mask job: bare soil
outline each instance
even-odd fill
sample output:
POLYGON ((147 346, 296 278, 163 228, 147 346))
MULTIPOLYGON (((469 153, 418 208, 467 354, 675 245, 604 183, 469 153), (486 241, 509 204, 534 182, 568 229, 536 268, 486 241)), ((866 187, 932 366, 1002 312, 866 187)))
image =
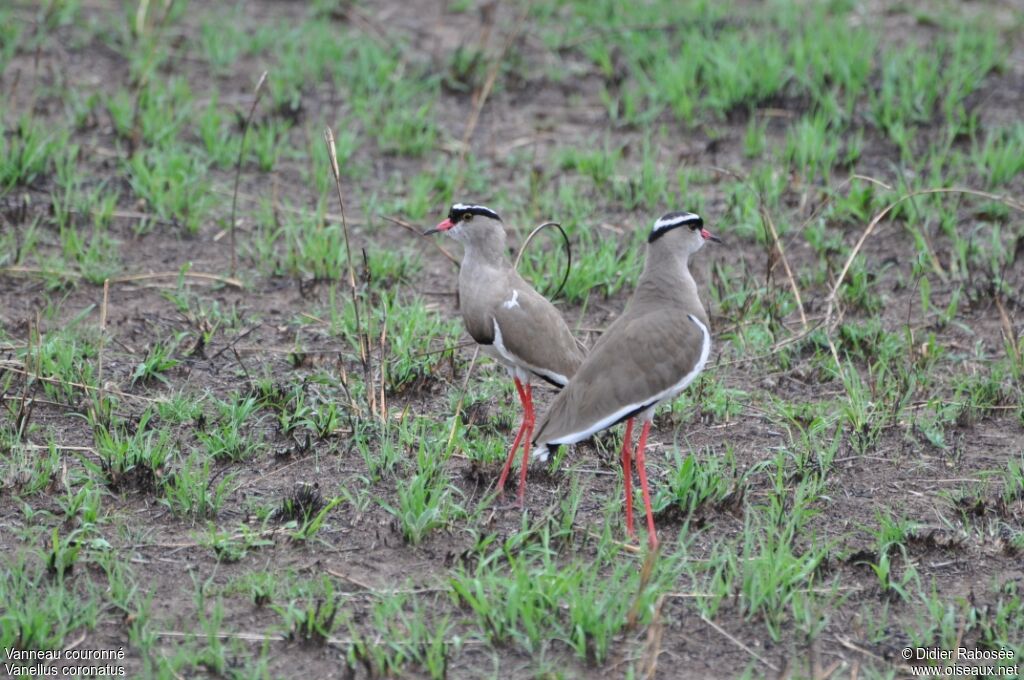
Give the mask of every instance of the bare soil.
MULTIPOLYGON (((760 621, 746 621, 729 603, 714 622, 750 648, 747 652, 695 614, 685 582, 663 605, 659 678, 731 677, 741 673, 757 654, 779 670, 757 664, 755 674, 809 675, 806 664, 897 665, 902 632, 880 644, 869 643, 862 615, 886 604, 872 572, 854 557, 874 544, 864 528, 882 510, 923 524, 910 552, 922 580, 951 600, 968 597, 977 608, 995 602, 994 584, 1024 581, 1021 559, 1000 536, 972 530, 995 517, 1020 529, 1024 518, 997 506, 998 488, 959 515, 950 510, 983 470, 1001 469, 1024 449, 1024 428, 1012 409, 997 410, 946 434, 953 445, 942 451, 902 426, 888 427, 871 455, 859 455, 844 441, 830 477, 830 500, 801 542, 835 545, 819 581, 837 575, 849 594, 821 637, 810 645, 790 626, 780 644, 772 644, 760 621)), ((194 583, 207 580, 217 587, 256 567, 308 577, 332 574, 351 595, 357 621, 366 614, 358 595, 372 589, 435 587, 473 544, 460 528, 433 533, 418 547, 406 544, 393 517, 375 504, 362 514, 340 505, 316 542, 304 546, 282 539, 236 564, 219 563, 212 551, 196 544, 197 529, 172 515, 152 494, 136 488, 103 499, 108 512, 129 518, 119 549, 152 596, 169 656, 182 635, 197 630, 194 583)), ((240 316, 240 330, 217 336, 202 356, 192 356, 169 374, 175 390, 223 396, 248 389, 247 375, 269 373, 282 383, 322 365, 338 370, 341 347, 323 324, 296 322, 303 312, 316 317, 328 305, 326 285, 257 275, 243 257, 244 289, 192 281, 193 291, 240 316), (300 335, 307 359, 297 368, 290 353, 300 335)), ((510 193, 526 181, 502 162, 511 145, 529 149, 538 165, 564 140, 586 141, 608 125, 592 74, 558 84, 541 77, 498 88, 490 95, 471 143, 477 157, 493 162, 510 193)), ((885 328, 909 327, 954 352, 1003 352, 1001 316, 983 289, 962 309, 957 323, 940 328, 919 312, 919 292, 906 282, 913 237, 898 224, 885 223, 862 251, 886 303, 881 315, 885 328)), ((269 447, 259 458, 230 466, 238 483, 217 523, 229 527, 248 519, 253 500, 276 503, 304 482, 327 492, 365 472, 345 432, 308 450, 268 424, 263 435, 269 447)), ((152 342, 194 328, 161 293, 174 285, 174 278, 120 282, 109 289, 104 384, 145 399, 168 393, 159 382, 131 386, 131 373, 152 342)), ((0 89, 23 111, 57 121, 63 105, 46 87, 64 81, 86 94, 126 82, 127 66, 119 55, 95 40, 15 56, 0 89)), ((768 459, 787 440, 780 426, 754 406, 732 420, 663 414, 654 422, 650 458, 657 462, 677 439, 699 453, 733 449, 741 471, 768 459)), ((193 272, 227 274, 231 257, 220 224, 206 224, 194 239, 167 225, 136 236, 137 219, 117 218, 114 226, 128 275, 177 271, 189 261, 193 272)), ((385 1, 362 8, 367 40, 383 39, 371 29, 400 33, 415 47, 409 58, 441 65, 450 51, 481 29, 478 13, 449 14, 441 1, 385 1)), ((60 304, 55 320, 42 324, 44 334, 94 305, 88 318, 97 321, 103 289, 81 282, 54 293, 37 275, 0 274, 0 326, 9 337, 25 341, 47 307, 60 304)), ((558 474, 530 474, 527 510, 536 515, 555 510, 574 476, 585 489, 577 525, 586 533, 599 530, 606 500, 617 492, 614 457, 586 443, 558 474)), ((786 370, 772 360, 721 359, 728 347, 719 341, 709 372, 743 391, 799 403, 841 393, 842 385, 821 383, 811 363, 798 356, 786 370)), ((424 268, 409 287, 429 294, 444 314, 457 316, 454 269, 446 259, 396 226, 368 228, 357 205, 349 207, 357 243, 368 249, 395 242, 422 251, 424 268)), ((746 117, 717 125, 713 142, 704 128, 679 128, 673 145, 658 149, 665 168, 687 163, 699 166, 741 168, 746 117)), ((348 678, 341 645, 321 646, 272 641, 271 674, 282 677, 348 678)), ((974 99, 986 122, 1016 120, 1024 108, 1024 40, 1018 40, 1006 71, 988 76, 974 99)), ((432 380, 390 399, 390 409, 450 417, 449 391, 462 389, 471 352, 459 349, 457 362, 439 362, 432 380)), ((243 112, 262 63, 243 63, 237 72, 253 78, 212 76, 201 60, 182 53, 164 75, 185 75, 195 93, 219 91, 221 101, 243 112)), ((124 154, 105 111, 97 111, 75 136, 96 179, 119 181, 124 154)), ((533 660, 514 648, 500 650, 500 673, 490 650, 470 644, 450 660, 449 677, 530 677, 533 660)), ((40 443, 50 437, 68 447, 91 447, 84 400, 72 406, 40 402, 33 413, 40 443)), ((243 172, 240 212, 243 235, 252 224, 254 197, 272 191, 316 200, 312 187, 302 186, 296 161, 284 160, 272 178, 243 172)), ((766 253, 760 245, 732 240, 730 247, 702 252, 698 273, 709 286, 711 262, 728 263, 754 277, 765 277, 766 253)), ((707 509, 694 536, 693 554, 704 554, 719 540, 743 533, 742 505, 707 509)), ((613 649, 612 660, 596 669, 554 644, 558 667, 570 677, 621 677, 636 644, 630 632, 613 649)), ((48 178, 4 198, 5 230, 48 211, 48 178)), ((278 624, 280 616, 243 598, 225 599, 231 631, 262 633, 278 624)), ((499 470, 456 457, 453 477, 470 507, 484 495, 499 470)), ((471 107, 471 94, 444 92, 438 107, 440 123, 449 139, 461 139, 471 107)), ((246 3, 248 22, 287 22, 304 13, 301 3, 255 0, 246 3)), ((20 504, 0 490, 0 544, 6 552, 23 548, 12 529, 23 522, 20 504)), ((899 158, 890 144, 869 136, 859 173, 885 175, 899 158)), ((342 120, 347 105, 327 86, 310 86, 300 117, 332 111, 342 120)), ((128 622, 108 620, 79 643, 84 649, 126 646, 128 622)), ((583 327, 603 328, 624 303, 629 291, 588 306, 583 327)), ((713 183, 703 189, 708 223, 729 240, 729 224, 719 221, 727 200, 713 183)), ((364 190, 414 162, 385 156, 372 159, 373 174, 353 180, 364 190)), ((605 220, 620 230, 641 229, 666 206, 653 206, 643 215, 609 208, 605 220)), ((514 45, 528 65, 573 56, 550 54, 528 29, 514 45)), ((504 535, 520 528, 521 511, 498 505, 482 527, 504 535)), ((811 249, 796 236, 785 244, 795 270, 817 266, 811 249)), ((809 316, 821 315, 827 287, 803 289, 809 316)), ((789 197, 794 205, 822 200, 816 188, 793 186, 789 197)), ((745 493, 748 504, 765 495, 772 481, 755 475, 745 493)), ((900 32, 907 17, 870 8, 871 17, 900 32)), ((1005 276, 1017 292, 1024 290, 1024 257, 1005 276)), ((470 380, 505 380, 494 366, 477 366, 470 380)), ((1024 316, 1019 296, 1006 301, 1018 335, 1024 316)), ((680 521, 667 516, 660 521, 663 540, 672 543, 680 521)), ((125 396, 118 409, 137 417, 146 401, 125 396)), ((710 309, 713 329, 729 329, 735 322, 710 309)), ((799 103, 780 102, 775 116, 800 115, 799 103)), ((85 452, 70 448, 64 453, 73 474, 85 452)), ((887 603, 898 619, 915 613, 900 601, 887 603)), ((231 186, 230 173, 213 173, 218 191, 231 186)), ((186 36, 197 28, 187 17, 172 29, 186 36)), ((497 423, 494 436, 512 436, 515 423, 497 423)), ((85 17, 109 11, 99 3, 85 2, 85 17)), ((390 501, 395 489, 379 483, 373 494, 390 501)), ((141 660, 129 652, 129 675, 141 673, 141 660)), ((470 415, 486 421, 493 410, 483 403, 470 415)), ((498 26, 511 25, 512 10, 500 8, 498 26)), ((56 502, 37 497, 32 505, 57 511, 56 502)), ((618 130, 624 140, 640 140, 640 130, 618 130)), ((776 266, 772 285, 785 286, 784 273, 776 266)), ((582 309, 563 306, 567 318, 578 319, 582 309)), ((854 242, 863 227, 855 225, 844 238, 854 242)), ((194 15, 213 3, 193 1, 194 15)), ((518 244, 529 225, 515 225, 518 244)), ((936 290, 938 306, 951 291, 936 290)), ((121 210, 146 210, 126 201, 121 210)), ((541 409, 552 393, 541 389, 541 409)))

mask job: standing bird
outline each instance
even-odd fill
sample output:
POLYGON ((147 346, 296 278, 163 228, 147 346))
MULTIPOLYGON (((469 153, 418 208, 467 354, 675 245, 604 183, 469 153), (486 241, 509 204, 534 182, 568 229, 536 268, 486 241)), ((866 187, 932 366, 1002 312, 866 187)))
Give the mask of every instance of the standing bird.
POLYGON ((535 376, 559 388, 567 384, 583 360, 583 354, 563 318, 553 305, 530 286, 517 272, 507 257, 505 228, 498 214, 484 206, 456 203, 451 208, 447 218, 423 235, 443 232, 464 245, 464 254, 459 273, 459 298, 465 325, 469 333, 487 354, 506 367, 514 381, 525 414, 496 487, 501 494, 518 447, 522 442, 523 458, 516 503, 522 505, 525 492, 528 459, 535 419, 532 397, 531 377, 535 376))
POLYGON ((722 242, 703 227, 703 219, 694 213, 670 212, 656 221, 648 239, 646 262, 634 294, 621 316, 611 325, 594 346, 566 388, 556 398, 540 422, 534 439, 534 455, 544 461, 559 445, 575 443, 626 420, 626 429, 621 451, 624 475, 627 534, 634 536, 630 444, 634 416, 644 422, 636 451, 636 463, 646 511, 650 547, 656 548, 658 543, 653 520, 645 467, 644 450, 656 406, 672 400, 686 388, 705 367, 712 347, 709 321, 688 266, 690 257, 708 241, 722 242))

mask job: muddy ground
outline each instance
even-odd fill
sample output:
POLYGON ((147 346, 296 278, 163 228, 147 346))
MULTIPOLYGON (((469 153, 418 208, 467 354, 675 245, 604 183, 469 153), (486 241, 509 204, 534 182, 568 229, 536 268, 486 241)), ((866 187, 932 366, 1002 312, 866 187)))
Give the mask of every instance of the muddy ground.
MULTIPOLYGON (((834 558, 822 567, 822 583, 835 574, 846 595, 819 638, 809 643, 791 628, 779 644, 772 643, 761 622, 747 620, 726 604, 714 620, 729 636, 702 620, 690 603, 691 583, 681 582, 660 608, 661 654, 656 677, 732 677, 752 667, 753 676, 809 676, 842 661, 846 670, 899 668, 898 654, 920 609, 886 602, 870 569, 850 556, 872 547, 864 526, 885 510, 920 523, 909 554, 922 580, 951 600, 964 597, 980 609, 994 602, 993 583, 1024 582, 1021 557, 992 526, 1023 526, 1020 509, 995 508, 996 488, 959 514, 956 504, 976 486, 979 471, 1001 469, 1024 449, 1024 426, 1012 404, 947 430, 945 450, 900 426, 886 427, 870 454, 860 454, 844 439, 833 465, 828 503, 797 542, 835 542, 834 558), (885 605, 899 624, 882 643, 869 641, 863 614, 885 605)), ((189 290, 237 316, 238 324, 169 373, 170 383, 132 384, 131 374, 153 340, 197 329, 162 293, 176 288, 174 277, 117 282, 108 291, 103 385, 125 393, 116 409, 129 419, 173 389, 222 397, 249 389, 252 374, 268 375, 283 384, 320 369, 358 371, 358 362, 322 317, 331 300, 329 283, 261 275, 242 250, 238 287, 194 279, 189 290)), ((146 490, 130 489, 104 498, 105 511, 124 519, 119 534, 107 537, 152 597, 164 633, 158 645, 168 657, 196 625, 195 582, 223 585, 254 567, 311 578, 331 574, 354 601, 368 590, 436 588, 474 541, 462 526, 432 533, 417 547, 405 542, 392 515, 374 503, 362 512, 343 505, 310 545, 277 540, 237 563, 225 564, 196 538, 198 528, 179 519, 146 490)), ((555 147, 608 127, 593 71, 563 83, 541 77, 507 81, 489 95, 471 142, 475 157, 494 164, 493 176, 509 194, 523 187, 522 169, 501 162, 512 146, 541 165, 555 147)), ((1019 293, 1024 287, 1024 257, 1004 273, 1016 296, 1006 299, 1007 320, 981 288, 960 309, 956 323, 940 327, 919 309, 919 291, 905 283, 912 236, 886 220, 862 251, 886 305, 878 314, 886 328, 906 327, 955 353, 1002 353, 1007 322, 1019 337, 1024 320, 1019 293)), ((300 484, 316 484, 325 493, 365 473, 346 427, 310 448, 267 423, 256 435, 268 445, 256 459, 230 465, 238 480, 217 522, 225 527, 250 521, 254 504, 276 505, 300 484)), ((125 59, 95 39, 17 54, 5 72, 2 91, 14 110, 58 121, 64 106, 50 87, 66 82, 86 94, 127 80, 125 59)), ((188 261, 192 271, 226 277, 231 267, 225 225, 233 173, 215 170, 211 179, 222 205, 194 237, 162 224, 140 237, 134 217, 114 218, 113 234, 121 243, 124 276, 177 271, 188 261)), ((11 368, 34 330, 48 333, 83 312, 98 327, 103 287, 77 281, 53 290, 33 272, 0 272, 0 326, 9 341, 0 354, 11 368)), ((696 412, 658 415, 652 435, 652 459, 679 440, 703 457, 731 446, 739 470, 751 470, 786 442, 784 430, 758 406, 758 397, 723 422, 696 412)), ((444 2, 382 2, 361 6, 357 16, 368 40, 397 33, 411 45, 406 58, 441 65, 452 50, 484 29, 478 12, 446 12, 444 2)), ((599 532, 607 500, 619 492, 614 441, 582 445, 557 473, 532 473, 525 504, 536 515, 555 510, 574 477, 584 489, 576 524, 584 532, 599 532)), ((731 388, 797 403, 843 394, 840 382, 823 383, 807 351, 781 366, 770 356, 754 360, 719 340, 707 370, 731 388)), ((357 247, 417 250, 423 267, 405 286, 427 297, 442 315, 458 316, 454 266, 411 232, 377 219, 371 225, 355 200, 347 210, 357 247)), ((472 347, 461 347, 415 387, 387 397, 392 418, 408 412, 450 418, 454 393, 469 383, 506 380, 501 372, 481 358, 469 372, 472 347)), ((657 155, 667 168, 679 163, 742 170, 745 115, 707 129, 680 127, 657 155)), ((764 280, 768 255, 758 242, 729 238, 728 199, 714 179, 701 186, 707 222, 730 246, 705 250, 696 268, 703 290, 714 284, 714 264, 764 280)), ((73 480, 94 442, 81 395, 65 404, 40 399, 32 412, 33 443, 58 442, 73 480)), ((212 76, 202 61, 184 51, 166 67, 168 74, 185 75, 197 97, 218 90, 222 105, 244 112, 263 63, 245 57, 228 74, 212 76)), ((1024 39, 1017 40, 1004 71, 989 75, 972 98, 984 122, 1018 119, 1024 107, 1024 39)), ((302 183, 301 161, 285 157, 270 176, 242 173, 239 212, 242 243, 254 225, 256 197, 272 192, 315 207, 315 191, 302 183)), ((275 677, 345 677, 342 646, 270 642, 269 671, 275 677)), ((533 677, 536 661, 514 646, 498 650, 468 643, 450 662, 449 677, 533 677)), ((73 135, 92 174, 118 182, 126 150, 101 110, 73 135)), ((649 631, 621 635, 608 662, 594 668, 555 646, 551 658, 568 677, 622 677, 649 631)), ((718 542, 744 531, 742 502, 705 510, 690 553, 704 555, 718 542)), ((443 91, 436 109, 443 138, 452 141, 435 152, 454 156, 470 115, 473 93, 443 91)), ((49 178, 44 177, 1 198, 8 229, 48 210, 49 178)), ((423 161, 377 154, 366 144, 357 152, 372 172, 349 179, 351 195, 365 195, 374 185, 423 161)), ((451 476, 470 508, 486 494, 500 464, 478 465, 457 452, 451 476)), ((240 598, 226 600, 225 629, 260 636, 277 623, 277 614, 240 598)), ((628 289, 586 306, 561 305, 567 317, 595 330, 607 326, 628 298, 628 289)), ((347 105, 329 85, 311 85, 304 94, 302 115, 343 122, 347 105)), ((601 229, 611 238, 643 228, 668 205, 633 212, 605 204, 601 229)), ((0 490, 0 544, 8 553, 26 548, 15 529, 26 521, 14 494, 0 490)), ((288 23, 306 15, 302 2, 247 1, 247 23, 288 23)), ((869 134, 857 173, 885 177, 899 157, 890 142, 869 134)), ((111 614, 76 643, 83 649, 126 646, 128 623, 111 614)), ((552 59, 580 60, 575 54, 551 54, 528 28, 514 42, 527 68, 552 59)), ((478 526, 507 536, 521 525, 521 511, 499 504, 478 526)), ((784 243, 789 263, 797 272, 817 267, 817 257, 796 233, 784 243)), ((782 136, 787 119, 800 113, 801 101, 772 104, 768 134, 782 136)), ((869 14, 895 36, 908 29, 907 14, 872 6, 869 14)), ((183 46, 208 3, 192 2, 190 12, 170 29, 183 46)), ((810 321, 822 318, 828 285, 802 289, 810 321)), ((815 187, 792 186, 788 203, 812 206, 823 199, 815 187)), ((502 7, 490 49, 498 47, 516 20, 511 8, 502 7)), ((772 481, 755 475, 745 490, 745 503, 765 497, 772 481)), ((485 423, 502 409, 485 400, 465 410, 485 423)), ((709 314, 717 336, 736 325, 712 306, 709 314)), ((668 516, 660 526, 669 545, 682 524, 668 516)), ((82 16, 99 17, 110 10, 101 3, 84 2, 82 16)), ((120 211, 146 212, 126 188, 120 211)), ((504 418, 494 426, 495 437, 511 437, 515 423, 504 418)), ((45 494, 29 501, 37 510, 58 508, 45 494)), ((638 144, 642 131, 627 126, 615 133, 638 144)), ((129 675, 142 672, 143 662, 129 650, 129 675)), ((777 261, 769 286, 788 286, 777 261)), ((794 333, 801 331, 799 317, 791 312, 783 322, 794 333)), ((855 242, 863 223, 840 234, 845 243, 855 242)), ((530 225, 516 223, 512 239, 518 246, 530 225)), ((421 229, 442 218, 447 206, 439 204, 421 229)), ((395 491, 380 483, 372 491, 386 501, 395 491)), ((853 309, 845 321, 868 320, 872 315, 853 309)), ((933 287, 939 308, 952 292, 933 287)), ((910 31, 932 31, 927 23, 910 23, 910 31)), ((1009 194, 1024 195, 1020 177, 1009 194)), ((538 401, 547 403, 552 393, 542 387, 538 401)))

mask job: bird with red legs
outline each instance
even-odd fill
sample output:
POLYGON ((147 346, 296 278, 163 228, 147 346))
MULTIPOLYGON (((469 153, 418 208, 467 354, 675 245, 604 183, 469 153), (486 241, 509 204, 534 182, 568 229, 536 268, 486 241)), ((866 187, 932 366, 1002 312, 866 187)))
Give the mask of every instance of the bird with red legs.
POLYGON ((639 419, 643 425, 634 455, 645 508, 649 543, 653 551, 658 545, 646 472, 645 449, 656 407, 678 396, 704 370, 711 352, 711 328, 694 279, 689 270, 689 260, 708 241, 721 242, 707 230, 698 214, 673 211, 656 220, 649 236, 645 266, 634 293, 621 316, 612 323, 585 358, 564 390, 557 396, 536 427, 534 456, 543 460, 560 445, 573 444, 624 421, 626 425, 622 449, 625 496, 625 519, 627 534, 634 536, 632 501, 632 439, 634 419, 639 419))
POLYGON ((523 505, 530 448, 535 422, 531 379, 538 378, 560 389, 567 384, 583 360, 583 353, 559 311, 519 275, 508 258, 504 224, 496 212, 484 206, 456 203, 451 208, 447 218, 425 234, 444 233, 465 246, 458 281, 460 306, 466 329, 483 351, 505 367, 513 379, 523 410, 523 418, 497 484, 498 493, 502 493, 518 449, 522 447, 522 462, 516 504, 523 505))

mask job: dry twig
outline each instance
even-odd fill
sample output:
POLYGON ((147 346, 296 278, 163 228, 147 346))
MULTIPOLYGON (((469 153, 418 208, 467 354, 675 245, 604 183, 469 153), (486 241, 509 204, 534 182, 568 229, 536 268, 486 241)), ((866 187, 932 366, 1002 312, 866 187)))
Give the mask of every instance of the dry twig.
POLYGON ((800 316, 803 329, 806 331, 808 327, 808 323, 801 295, 780 238, 773 221, 766 207, 762 204, 760 208, 763 223, 768 227, 773 240, 774 245, 779 254, 781 260, 797 305, 800 316))
POLYGON ((357 331, 357 337, 359 345, 360 360, 362 365, 367 397, 371 413, 376 415, 376 393, 373 388, 370 361, 370 342, 368 330, 364 330, 362 322, 363 315, 360 311, 359 296, 357 291, 351 252, 351 243, 347 220, 341 183, 334 135, 330 127, 325 127, 324 136, 327 147, 331 168, 339 200, 345 244, 350 293, 357 331))
POLYGON ((238 158, 237 159, 229 227, 229 238, 231 254, 231 277, 235 276, 237 270, 236 231, 236 211, 238 190, 247 136, 256 108, 260 100, 269 71, 264 71, 260 77, 255 89, 252 103, 247 116, 244 122, 238 158))
POLYGON ((641 669, 640 676, 646 680, 652 680, 655 676, 658 660, 661 653, 661 646, 664 629, 664 625, 661 614, 665 599, 664 594, 657 600, 651 622, 648 628, 647 638, 644 644, 640 667, 641 669))
MULTIPOLYGON (((383 219, 399 226, 421 237, 423 233, 411 224, 403 220, 383 215, 383 219)), ((446 249, 438 243, 435 239, 430 239, 431 244, 438 250, 448 259, 458 267, 460 263, 459 259, 453 255, 446 249)))
POLYGON ((459 168, 456 189, 457 191, 460 187, 465 167, 465 160, 468 153, 470 140, 478 124, 482 110, 493 88, 507 53, 524 28, 525 22, 532 7, 532 2, 527 2, 513 29, 506 39, 499 52, 490 64, 485 82, 474 99, 474 105, 467 123, 461 142, 459 153, 459 168))
POLYGON ((778 673, 780 670, 777 666, 755 652, 749 647, 743 643, 712 621, 702 614, 700 614, 700 619, 736 646, 766 666, 778 673))
MULTIPOLYGON (((224 277, 208 273, 192 272, 169 271, 163 272, 116 277, 108 279, 109 283, 130 283, 138 281, 166 278, 176 278, 180 277, 214 282, 240 289, 244 287, 240 280, 230 277, 224 277)), ((0 274, 24 274, 31 275, 36 274, 65 276, 71 278, 81 278, 82 276, 79 272, 71 271, 60 271, 37 267, 19 266, 0 267, 0 274)))
POLYGON ((965 194, 984 198, 998 202, 1018 211, 1024 212, 1024 203, 1010 197, 997 195, 987 192, 965 188, 949 187, 941 187, 914 191, 902 196, 875 215, 864 230, 847 259, 830 292, 826 299, 828 303, 825 314, 825 321, 831 331, 834 326, 833 314, 835 310, 838 292, 853 262, 869 236, 873 233, 882 219, 903 202, 911 200, 916 196, 938 194, 965 194))

